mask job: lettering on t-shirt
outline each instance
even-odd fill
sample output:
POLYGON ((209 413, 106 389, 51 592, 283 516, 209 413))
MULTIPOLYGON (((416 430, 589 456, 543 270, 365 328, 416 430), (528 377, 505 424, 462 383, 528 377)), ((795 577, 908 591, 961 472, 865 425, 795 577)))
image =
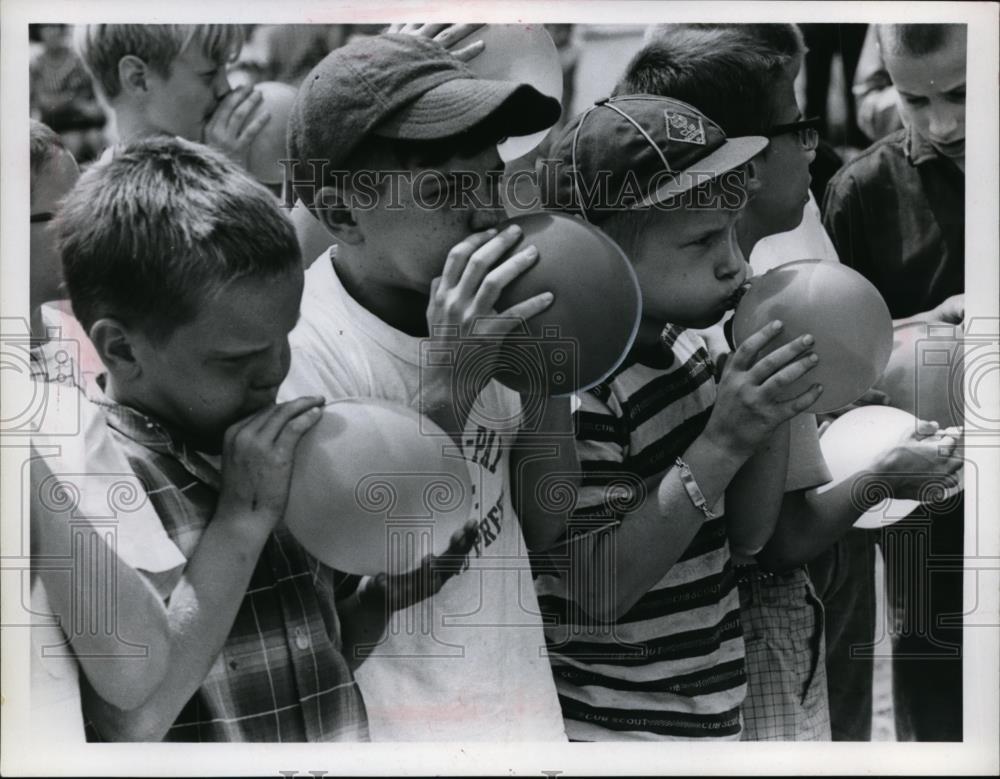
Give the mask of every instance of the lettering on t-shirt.
MULTIPOLYGON (((483 516, 479 523, 477 537, 473 545, 476 557, 481 557, 483 550, 491 545, 497 538, 501 532, 504 513, 503 503, 504 499, 504 493, 502 489, 497 500, 483 516)), ((468 567, 468 558, 463 569, 468 567)))
POLYGON ((501 458, 502 452, 502 437, 494 430, 481 426, 477 426, 475 438, 466 440, 466 445, 474 447, 470 459, 474 463, 479 465, 494 474, 501 458))

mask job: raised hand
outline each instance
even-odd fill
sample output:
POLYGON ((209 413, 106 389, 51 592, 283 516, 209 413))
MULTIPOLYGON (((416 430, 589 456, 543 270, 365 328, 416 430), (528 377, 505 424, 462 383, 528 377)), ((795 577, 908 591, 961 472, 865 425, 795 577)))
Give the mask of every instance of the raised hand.
POLYGON ((250 145, 269 120, 271 115, 261 107, 262 96, 260 92, 249 86, 240 86, 228 93, 221 101, 205 126, 203 139, 205 143, 223 152, 233 160, 245 168, 248 162, 250 145))
POLYGON ((295 450, 302 437, 320 418, 323 398, 304 397, 288 402, 269 406, 229 427, 224 435, 221 475, 222 481, 217 512, 244 525, 247 529, 266 537, 282 517, 286 506, 295 450))
POLYGON ((387 29, 388 33, 410 34, 429 38, 439 43, 447 49, 453 56, 462 61, 468 61, 479 55, 486 48, 484 43, 481 39, 458 49, 457 44, 473 33, 485 26, 484 24, 393 24, 387 29))
POLYGON ((718 388, 715 406, 704 433, 727 450, 748 456, 784 422, 802 412, 815 402, 822 392, 822 387, 816 383, 794 398, 786 398, 788 387, 815 367, 819 358, 810 350, 814 342, 812 335, 804 335, 760 358, 760 351, 782 331, 781 322, 771 322, 745 340, 726 361, 718 388))

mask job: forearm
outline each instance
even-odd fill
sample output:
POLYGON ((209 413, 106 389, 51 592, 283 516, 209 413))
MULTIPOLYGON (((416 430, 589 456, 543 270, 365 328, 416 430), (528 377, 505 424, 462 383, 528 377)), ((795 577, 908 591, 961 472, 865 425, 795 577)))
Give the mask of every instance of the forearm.
MULTIPOLYGON (((537 425, 526 434, 521 434, 511 454, 510 467, 512 500, 520 521, 526 545, 531 551, 547 549, 564 533, 568 514, 572 509, 580 483, 580 466, 574 436, 574 430, 569 398, 546 398, 544 411, 537 425)), ((532 401, 523 399, 522 408, 532 401)))
MULTIPOLYGON (((630 513, 611 531, 572 545, 570 564, 573 568, 574 596, 583 608, 599 621, 615 620, 625 613, 668 572, 682 555, 706 519, 702 511, 694 505, 675 467, 671 467, 646 495, 638 509, 630 513)), ((709 507, 715 505, 746 458, 721 447, 703 434, 684 452, 682 459, 688 464, 709 507)))
POLYGON ((255 521, 219 512, 208 525, 180 580, 171 593, 167 610, 169 646, 165 672, 159 683, 151 686, 145 699, 127 710, 108 707, 103 714, 110 720, 111 732, 125 735, 131 740, 157 741, 162 739, 184 706, 200 687, 224 645, 247 590, 251 576, 267 537, 260 532, 255 521))
POLYGON ((852 527, 862 513, 875 505, 878 496, 871 491, 854 489, 855 480, 862 475, 857 473, 855 478, 849 478, 823 492, 813 489, 786 493, 774 533, 757 558, 764 567, 778 571, 796 567, 814 559, 831 546, 852 527))
POLYGON ((726 492, 726 512, 727 531, 733 554, 749 557, 756 555, 770 539, 776 528, 783 501, 785 483, 788 464, 790 423, 786 422, 778 427, 770 439, 757 450, 737 473, 726 492))
MULTIPOLYGON (((420 412, 436 424, 462 449, 463 435, 470 410, 460 400, 460 394, 454 390, 454 372, 449 366, 426 371, 422 376, 420 386, 420 412)), ((473 395, 469 394, 470 402, 473 395)))

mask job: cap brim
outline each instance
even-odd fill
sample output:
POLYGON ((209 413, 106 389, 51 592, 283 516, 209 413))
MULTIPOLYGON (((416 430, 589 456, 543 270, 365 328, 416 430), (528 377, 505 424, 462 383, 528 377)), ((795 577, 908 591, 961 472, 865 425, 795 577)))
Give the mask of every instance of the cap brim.
POLYGON ((448 81, 429 90, 379 124, 372 132, 378 136, 411 140, 432 140, 454 136, 471 129, 492 115, 497 114, 497 128, 501 137, 521 136, 547 129, 557 121, 561 113, 559 101, 540 92, 528 84, 482 79, 468 79, 461 78, 448 81))
POLYGON ((707 156, 699 160, 689 169, 680 172, 657 188, 657 190, 640 203, 638 207, 646 207, 659 203, 663 203, 673 198, 746 163, 768 146, 767 137, 757 136, 744 136, 727 139, 724 144, 707 156))

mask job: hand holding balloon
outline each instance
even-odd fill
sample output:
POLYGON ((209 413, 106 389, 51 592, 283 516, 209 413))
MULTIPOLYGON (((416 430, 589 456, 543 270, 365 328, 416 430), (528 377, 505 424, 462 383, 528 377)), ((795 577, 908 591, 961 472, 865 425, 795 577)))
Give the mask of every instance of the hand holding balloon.
POLYGON ((814 369, 819 359, 810 351, 814 341, 810 334, 801 336, 767 354, 763 354, 764 348, 782 333, 782 323, 775 320, 746 339, 725 362, 725 368, 718 386, 716 403, 704 433, 724 448, 747 457, 784 422, 802 412, 816 401, 822 392, 822 387, 814 384, 803 392, 789 399, 784 398, 789 386, 814 369))
POLYGON ((441 276, 433 280, 426 315, 429 332, 435 351, 448 353, 452 358, 427 367, 422 374, 422 409, 449 433, 463 428, 464 420, 454 417, 456 397, 476 398, 483 386, 463 387, 455 384, 476 383, 484 384, 493 378, 504 336, 552 304, 553 296, 550 291, 542 291, 531 297, 508 306, 499 306, 498 301, 505 288, 538 260, 538 250, 532 245, 523 246, 505 257, 522 237, 522 229, 515 224, 498 231, 493 229, 470 236, 449 251, 441 276), (474 339, 476 350, 463 350, 463 342, 474 339), (463 362, 474 359, 474 370, 463 362))
POLYGON ((954 427, 941 430, 936 422, 917 420, 916 427, 903 434, 898 442, 878 458, 871 469, 878 479, 891 490, 891 496, 896 499, 916 500, 926 499, 926 485, 937 477, 953 475, 961 468, 963 460, 955 454, 961 445, 963 434, 962 427, 954 427))
POLYGON ((961 489, 957 475, 963 460, 956 454, 962 439, 962 429, 957 427, 940 429, 936 422, 919 420, 907 412, 887 406, 867 406, 852 410, 835 420, 821 436, 820 445, 832 479, 815 490, 820 494, 849 487, 860 516, 855 522, 856 527, 876 529, 903 519, 921 503, 940 499, 961 489))
POLYGON ((270 406, 228 427, 224 438, 221 473, 221 485, 217 513, 238 520, 243 528, 253 533, 262 541, 273 529, 284 513, 288 499, 294 454, 300 441, 321 417, 322 398, 304 397, 288 402, 270 406))
POLYGON ((461 572, 478 537, 478 522, 471 521, 451 535, 448 547, 441 555, 426 555, 417 568, 408 572, 397 574, 380 573, 368 582, 360 594, 363 605, 370 608, 381 609, 387 614, 407 608, 437 593, 449 579, 461 572))

